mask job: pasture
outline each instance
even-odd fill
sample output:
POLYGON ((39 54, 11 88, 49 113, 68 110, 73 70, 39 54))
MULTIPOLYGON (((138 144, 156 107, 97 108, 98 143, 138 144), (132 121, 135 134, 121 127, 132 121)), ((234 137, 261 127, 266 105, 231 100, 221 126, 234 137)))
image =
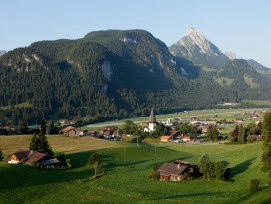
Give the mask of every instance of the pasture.
MULTIPOLYGON (((251 144, 235 145, 211 144, 207 145, 167 144, 141 144, 137 147, 134 143, 114 142, 106 141, 88 137, 80 138, 69 138, 61 136, 49 136, 49 143, 58 151, 63 151, 67 153, 67 158, 71 159, 72 168, 67 170, 43 170, 23 165, 11 165, 0 163, 0 203, 231 203, 267 203, 271 201, 270 190, 267 186, 270 180, 267 175, 261 172, 260 168, 261 142, 251 144), (207 181, 200 179, 188 180, 179 183, 169 182, 151 181, 146 179, 147 174, 153 165, 160 165, 167 161, 173 161, 177 158, 197 164, 200 157, 203 153, 207 153, 212 161, 223 161, 226 167, 232 168, 231 180, 226 182, 212 181, 207 181), (96 152, 102 156, 105 174, 102 178, 93 179, 94 171, 87 164, 88 157, 92 152, 96 152), (256 194, 250 195, 248 189, 250 178, 259 178, 264 189, 256 194)), ((26 148, 29 140, 30 136, 12 136, 8 137, 0 137, 0 148, 2 148, 5 154, 9 154, 13 149, 26 148)))

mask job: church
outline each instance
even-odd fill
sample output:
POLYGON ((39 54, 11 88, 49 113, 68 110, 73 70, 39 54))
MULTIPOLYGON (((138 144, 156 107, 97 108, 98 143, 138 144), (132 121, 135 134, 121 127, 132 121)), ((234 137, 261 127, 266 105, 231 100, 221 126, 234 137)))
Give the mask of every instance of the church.
POLYGON ((148 125, 149 126, 144 128, 144 132, 151 132, 156 128, 154 127, 158 124, 157 123, 154 113, 153 109, 152 108, 151 113, 149 119, 148 125))

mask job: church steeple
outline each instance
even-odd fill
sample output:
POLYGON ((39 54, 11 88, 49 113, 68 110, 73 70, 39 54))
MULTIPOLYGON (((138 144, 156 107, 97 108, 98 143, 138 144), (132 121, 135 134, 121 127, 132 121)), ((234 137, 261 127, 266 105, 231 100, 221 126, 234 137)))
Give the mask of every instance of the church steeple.
POLYGON ((151 109, 151 115, 150 113, 149 123, 156 123, 156 118, 155 118, 153 109, 151 109))
POLYGON ((153 109, 151 109, 151 112, 149 120, 149 128, 148 126, 149 132, 153 131, 155 127, 157 124, 157 123, 154 113, 153 109))

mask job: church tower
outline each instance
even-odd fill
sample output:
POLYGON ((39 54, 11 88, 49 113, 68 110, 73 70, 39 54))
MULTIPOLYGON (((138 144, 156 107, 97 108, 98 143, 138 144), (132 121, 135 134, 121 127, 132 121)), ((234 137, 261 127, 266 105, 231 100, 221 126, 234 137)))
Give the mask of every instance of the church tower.
POLYGON ((153 109, 152 108, 149 120, 149 128, 148 126, 149 130, 149 131, 153 131, 155 127, 157 124, 156 118, 155 118, 153 109))

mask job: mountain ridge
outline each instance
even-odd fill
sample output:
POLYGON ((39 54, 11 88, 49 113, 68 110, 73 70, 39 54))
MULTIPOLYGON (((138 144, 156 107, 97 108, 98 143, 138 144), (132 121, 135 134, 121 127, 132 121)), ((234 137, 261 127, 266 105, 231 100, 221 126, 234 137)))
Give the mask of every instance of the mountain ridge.
MULTIPOLYGON (((0 108, 28 102, 32 106, 27 108, 11 108, 7 110, 0 109, 0 119, 11 120, 15 124, 20 120, 35 121, 37 117, 48 118, 54 113, 60 118, 87 117, 89 122, 117 118, 124 118, 128 116, 147 116, 152 106, 157 113, 161 113, 191 109, 214 108, 217 104, 225 102, 238 102, 243 99, 268 99, 271 87, 267 79, 256 71, 244 61, 240 60, 231 61, 227 58, 225 65, 216 66, 212 69, 207 69, 182 56, 173 56, 165 44, 148 32, 143 30, 107 30, 87 33, 83 38, 72 40, 64 39, 52 41, 41 41, 32 43, 29 47, 15 49, 7 53, 0 58, 0 86, 0 108), (232 83, 227 85, 222 81, 226 76, 232 83), (238 77, 233 73, 240 68, 238 77)), ((220 50, 219 55, 226 57, 220 50)))

